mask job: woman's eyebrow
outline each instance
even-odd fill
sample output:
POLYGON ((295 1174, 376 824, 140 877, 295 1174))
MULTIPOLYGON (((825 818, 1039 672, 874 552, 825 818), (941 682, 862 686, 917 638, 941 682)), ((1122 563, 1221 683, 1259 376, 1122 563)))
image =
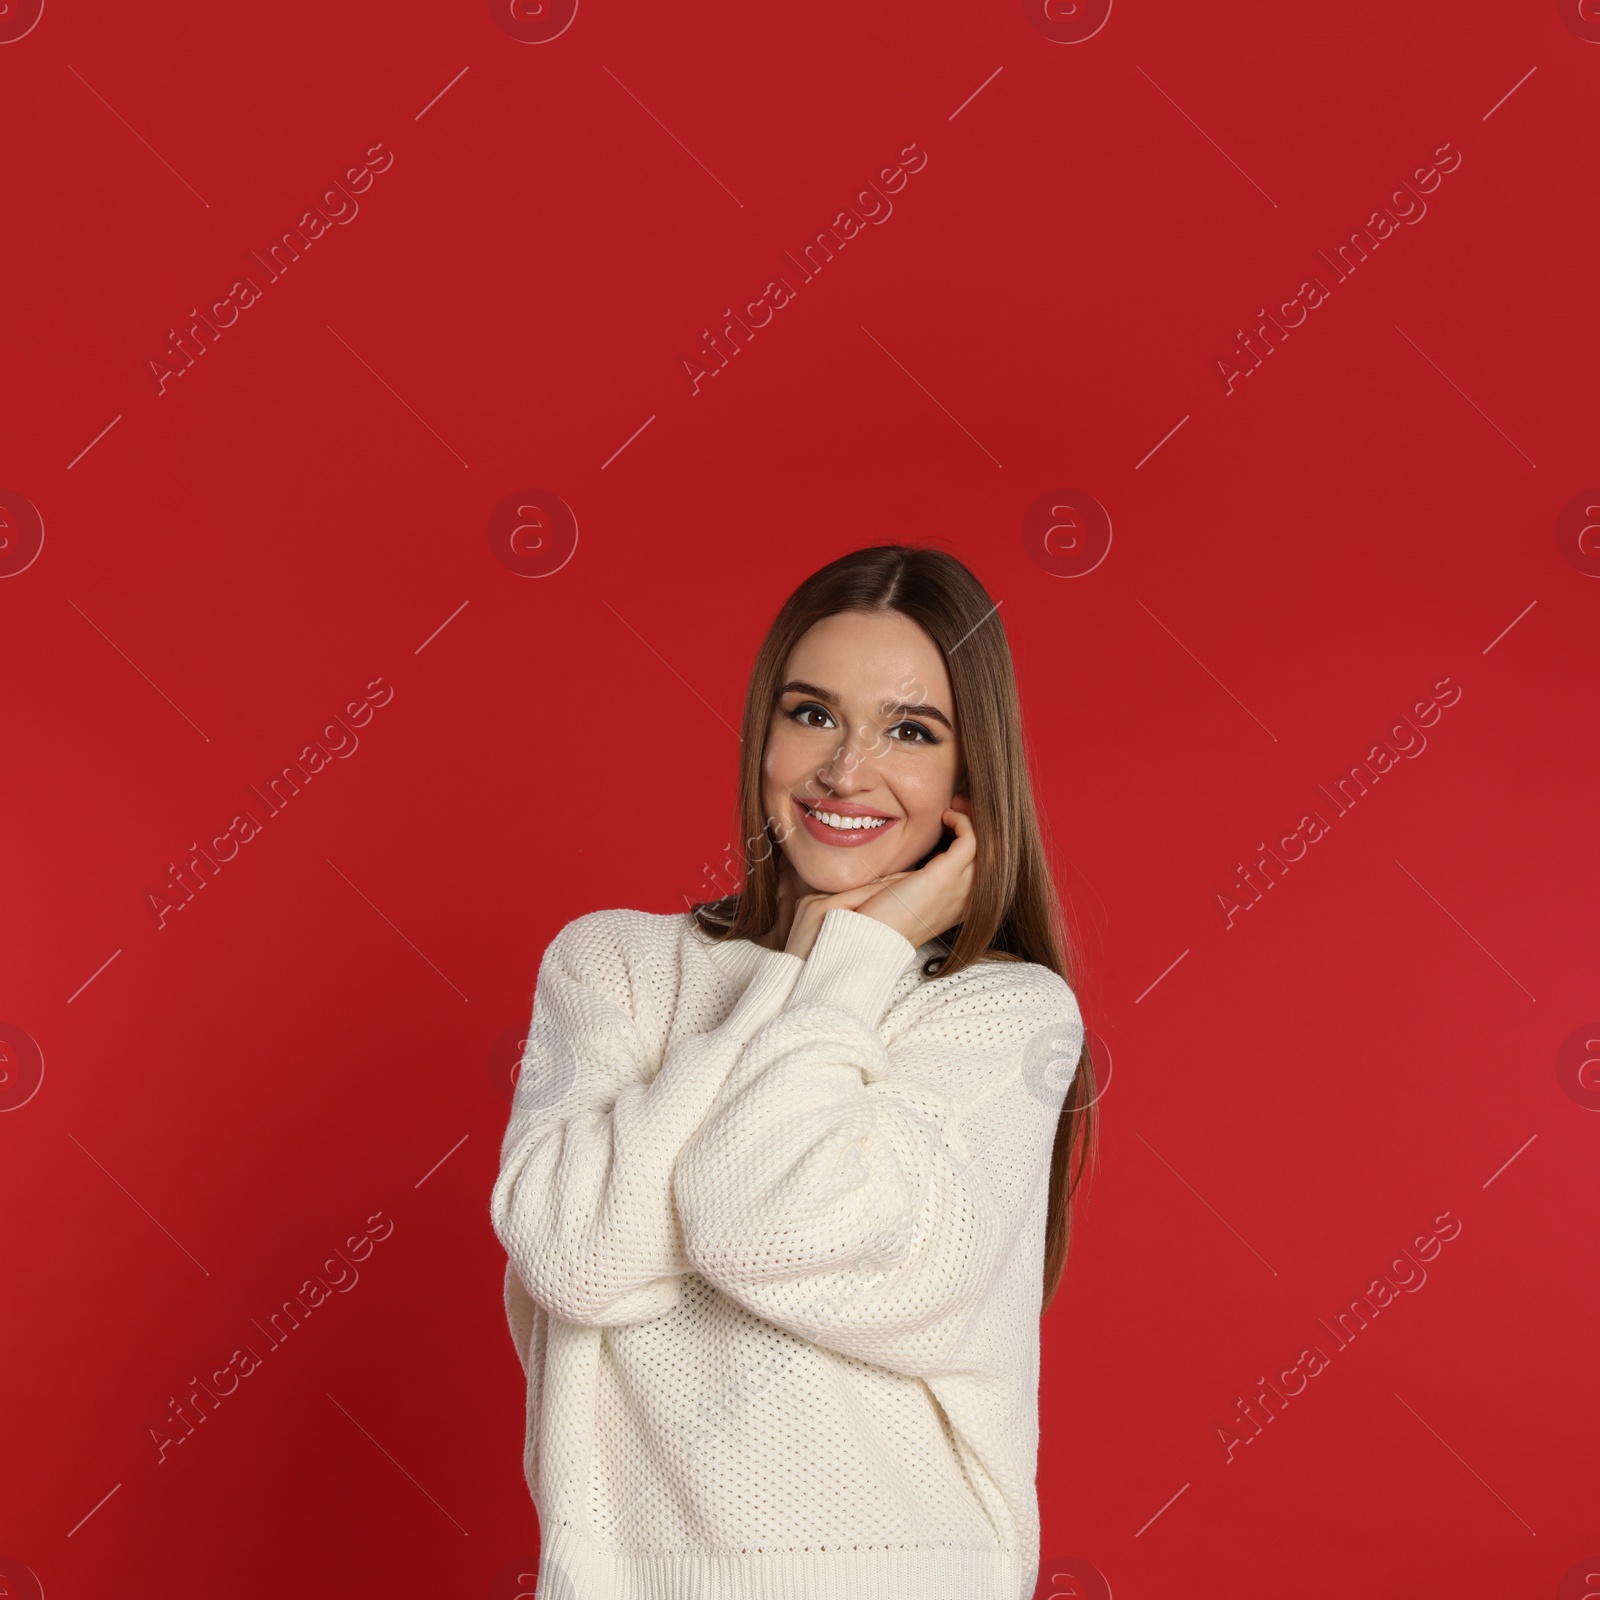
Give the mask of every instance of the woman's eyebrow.
MULTIPOLYGON (((887 712, 900 715, 922 716, 938 721, 953 733, 953 727, 948 717, 937 707, 927 704, 911 704, 900 702, 886 707, 887 712)), ((831 706, 839 705, 838 696, 829 690, 802 680, 793 680, 782 685, 778 692, 780 696, 789 692, 800 692, 812 695, 831 706)))

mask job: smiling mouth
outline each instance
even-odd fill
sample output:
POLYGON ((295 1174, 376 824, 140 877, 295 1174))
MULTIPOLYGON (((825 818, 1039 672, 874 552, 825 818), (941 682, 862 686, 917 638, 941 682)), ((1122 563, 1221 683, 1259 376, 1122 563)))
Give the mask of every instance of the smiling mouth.
POLYGON ((884 833, 900 819, 873 813, 853 813, 846 811, 835 811, 823 805, 810 806, 796 798, 795 803, 809 833, 827 843, 853 845, 865 842, 884 833))

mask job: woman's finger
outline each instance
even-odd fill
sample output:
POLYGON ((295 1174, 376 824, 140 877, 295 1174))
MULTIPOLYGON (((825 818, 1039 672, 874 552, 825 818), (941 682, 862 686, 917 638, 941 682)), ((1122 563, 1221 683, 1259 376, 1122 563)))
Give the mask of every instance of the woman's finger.
POLYGON ((966 813, 952 808, 946 808, 944 815, 947 824, 951 826, 956 836, 947 850, 946 855, 959 850, 968 851, 975 857, 976 851, 976 836, 972 818, 966 813))

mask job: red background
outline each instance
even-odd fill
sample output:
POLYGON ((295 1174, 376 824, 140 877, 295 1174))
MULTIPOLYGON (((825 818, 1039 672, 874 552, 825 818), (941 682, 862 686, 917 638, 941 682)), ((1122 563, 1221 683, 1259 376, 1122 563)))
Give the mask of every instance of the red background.
POLYGON ((542 947, 582 911, 706 899, 731 826, 739 712, 752 653, 784 594, 825 560, 866 543, 937 543, 967 560, 1003 607, 1105 1090, 1101 1158, 1043 1339, 1042 1596, 1092 1592, 1065 1573, 1090 1562, 1117 1595, 1550 1595, 1596 1553, 1595 1102, 1582 1042, 1595 1036, 1596 546, 1556 537, 1561 508, 1597 485, 1594 150, 1600 29, 1552 4, 1439 7, 1118 4, 1087 41, 1047 38, 1020 6, 581 6, 559 38, 520 43, 479 5, 46 6, 32 31, 0 47, 7 229, 0 469, 15 556, 35 506, 44 546, 0 586, 7 765, 3 1003, 11 1102, 28 1092, 26 1035, 43 1052, 43 1081, 0 1119, 7 1425, 0 1555, 50 1593, 509 1595, 539 1536, 520 1470, 522 1391, 486 1208, 508 1105, 490 1078, 494 1042, 526 1022, 542 947), (929 159, 872 226, 695 395, 679 361, 912 141, 929 159), (395 159, 336 226, 159 395, 146 370, 168 335, 379 142, 395 159), (1445 1210, 1463 1227, 1406 1293, 1229 1462, 1215 1429, 1445 1210), (1215 362, 1445 142, 1462 157, 1426 205, 1228 394, 1215 362), (395 1227, 338 1293, 159 1464, 148 1430, 374 1213, 395 1227), (148 895, 375 678, 394 694, 338 758, 159 929, 148 895), (557 573, 521 577, 490 551, 493 508, 535 488, 572 508, 579 543, 557 573), (1029 554, 1024 513, 1061 490, 1098 500, 1114 538, 1092 573, 1064 578, 1029 554), (1345 817, 1318 796, 1447 676, 1461 697, 1345 817), (1216 903, 1238 866, 1316 807, 1331 831, 1229 927, 1216 903))

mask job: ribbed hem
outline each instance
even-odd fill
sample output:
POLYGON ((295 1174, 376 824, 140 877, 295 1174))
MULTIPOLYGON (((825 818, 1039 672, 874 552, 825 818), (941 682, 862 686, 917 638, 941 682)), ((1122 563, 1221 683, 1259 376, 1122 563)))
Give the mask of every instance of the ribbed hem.
POLYGON ((721 1030, 735 1035, 746 1042, 782 1009, 791 991, 803 972, 805 963, 795 954, 762 949, 745 989, 721 1026, 721 1030))
POLYGON ((789 1009, 810 1002, 828 1002, 846 1007, 869 1028, 877 1029, 896 984, 918 958, 918 948, 890 925, 847 908, 829 910, 788 1002, 789 1009))
POLYGON ((1018 1600, 1021 1584, 1019 1555, 999 1549, 848 1549, 755 1553, 713 1551, 634 1555, 603 1552, 569 1526, 543 1527, 536 1600, 1018 1600))

